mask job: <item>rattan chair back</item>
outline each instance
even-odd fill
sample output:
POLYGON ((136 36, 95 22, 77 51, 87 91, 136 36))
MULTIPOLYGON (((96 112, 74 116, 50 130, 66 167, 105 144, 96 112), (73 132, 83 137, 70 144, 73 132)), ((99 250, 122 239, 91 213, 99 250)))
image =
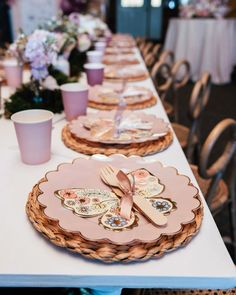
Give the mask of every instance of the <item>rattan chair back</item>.
POLYGON ((164 50, 160 55, 159 61, 165 63, 166 63, 172 67, 174 63, 174 53, 172 51, 168 50, 164 50))
POLYGON ((185 86, 188 82, 190 78, 190 65, 188 61, 183 59, 176 62, 173 64, 171 72, 173 81, 172 86, 173 90, 172 91, 172 95, 174 106, 174 118, 175 122, 179 122, 179 98, 178 91, 185 86))
POLYGON ((136 44, 138 47, 145 41, 145 38, 140 36, 138 36, 135 38, 136 44))
POLYGON ((168 64, 160 61, 159 61, 155 63, 151 71, 151 76, 155 86, 162 101, 164 101, 167 95, 168 91, 170 91, 170 90, 172 86, 173 78, 172 80, 171 68, 168 64))
POLYGON ((161 51, 161 46, 160 44, 156 44, 152 49, 152 50, 147 53, 144 57, 144 61, 149 71, 151 71, 153 67, 153 66, 159 59, 161 51))
POLYGON ((142 53, 142 52, 144 49, 147 43, 147 41, 148 40, 144 39, 140 41, 138 47, 139 45, 139 49, 141 53, 142 53))
POLYGON ((178 61, 172 66, 168 63, 163 61, 163 54, 162 57, 153 67, 151 71, 151 76, 153 80, 161 99, 164 100, 170 94, 174 102, 174 109, 175 121, 178 121, 178 107, 177 94, 178 90, 186 85, 189 80, 190 76, 190 64, 186 60, 182 60, 178 61))
MULTIPOLYGON (((199 167, 199 173, 202 178, 207 179, 211 179, 211 182, 209 188, 205 197, 209 205, 210 205, 215 194, 217 187, 225 172, 228 165, 233 162, 232 168, 229 174, 230 175, 229 180, 228 188, 230 193, 230 197, 231 201, 235 203, 235 194, 236 172, 236 121, 232 119, 224 119, 216 125, 207 138, 201 150, 200 156, 199 167), (230 135, 225 145, 224 151, 222 153, 214 163, 209 166, 209 162, 214 151, 221 136, 228 131, 230 135)), ((219 208, 216 209, 219 210, 219 208)))
POLYGON ((144 58, 146 57, 149 52, 151 52, 154 46, 153 42, 147 42, 145 46, 141 52, 144 58))
POLYGON ((204 109, 202 103, 204 95, 204 87, 201 80, 198 80, 195 84, 191 93, 191 94, 189 102, 189 116, 191 120, 192 123, 188 134, 186 152, 186 156, 189 162, 192 163, 195 150, 197 148, 198 154, 199 152, 200 146, 199 148, 200 140, 200 127, 199 129, 201 115, 204 109))

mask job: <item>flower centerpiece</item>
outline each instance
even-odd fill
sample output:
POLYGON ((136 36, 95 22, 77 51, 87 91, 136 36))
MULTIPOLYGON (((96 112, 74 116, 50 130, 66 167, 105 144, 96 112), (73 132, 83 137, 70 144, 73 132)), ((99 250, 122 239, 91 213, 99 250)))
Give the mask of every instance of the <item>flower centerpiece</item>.
POLYGON ((78 76, 83 69, 83 66, 86 61, 86 51, 90 49, 92 45, 91 37, 86 30, 81 33, 80 26, 80 15, 77 13, 72 13, 68 16, 59 15, 56 19, 55 17, 48 21, 43 27, 44 28, 51 32, 54 32, 58 41, 59 47, 59 56, 63 56, 65 58, 69 60, 70 66, 70 76, 78 76))
POLYGON ((15 42, 10 45, 8 51, 7 50, 7 55, 16 59, 19 66, 23 66, 25 62, 25 48, 27 41, 27 36, 22 32, 21 32, 18 37, 15 41, 15 42))
POLYGON ((32 34, 24 38, 25 42, 18 42, 24 37, 19 37, 9 49, 16 58, 20 58, 21 63, 28 63, 31 71, 31 82, 24 84, 5 102, 5 117, 9 118, 15 112, 27 109, 36 108, 48 109, 53 112, 61 112, 63 109, 61 94, 58 85, 69 82, 69 78, 68 77, 52 68, 52 64, 58 53, 58 43, 55 34, 44 30, 35 30, 32 34))
POLYGON ((59 85, 70 82, 74 82, 78 80, 78 76, 83 70, 83 66, 86 61, 86 53, 92 46, 92 42, 101 36, 109 35, 110 31, 104 23, 98 19, 92 16, 83 16, 77 13, 72 13, 68 16, 64 16, 60 15, 51 19, 45 24, 28 36, 21 34, 17 40, 10 46, 9 51, 21 64, 27 63, 30 67, 32 77, 30 82, 17 89, 15 93, 5 103, 5 116, 9 117, 15 112, 27 109, 36 108, 40 108, 47 109, 55 113, 63 111, 61 95, 59 85), (70 65, 70 73, 65 74, 64 70, 66 61, 68 65, 68 60, 70 65))
POLYGON ((90 15, 80 15, 80 24, 79 31, 82 32, 86 31, 91 37, 92 40, 95 41, 100 38, 110 38, 112 34, 106 23, 103 22, 100 18, 90 15))
POLYGON ((40 82, 44 79, 49 75, 48 68, 53 61, 56 57, 58 49, 57 47, 55 35, 54 34, 44 30, 35 30, 32 35, 30 35, 26 44, 25 51, 25 56, 30 64, 32 77, 32 81, 34 82, 35 94, 34 100, 37 102, 42 101, 42 99, 39 94, 39 90, 40 82))
POLYGON ((228 12, 229 11, 228 0, 190 0, 189 4, 184 4, 180 5, 180 14, 179 12, 180 17, 185 18, 191 18, 195 17, 204 18, 223 18, 228 12))

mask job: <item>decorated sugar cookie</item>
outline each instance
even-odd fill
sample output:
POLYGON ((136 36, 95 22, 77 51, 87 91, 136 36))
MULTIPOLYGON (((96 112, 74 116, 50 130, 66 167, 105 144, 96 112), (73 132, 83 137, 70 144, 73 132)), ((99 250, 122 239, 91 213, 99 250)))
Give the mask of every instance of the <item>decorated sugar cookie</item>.
POLYGON ((58 190, 55 192, 55 196, 61 199, 63 206, 71 210, 78 215, 82 217, 92 217, 97 216, 103 214, 113 207, 116 208, 119 202, 119 201, 115 194, 109 191, 98 189, 88 189, 73 188, 69 189, 58 190))
POLYGON ((135 226, 137 226, 138 217, 136 216, 134 212, 131 213, 131 217, 130 220, 128 220, 120 216, 119 212, 119 208, 116 208, 115 211, 112 207, 109 211, 100 218, 100 225, 102 225, 105 229, 109 229, 115 231, 122 231, 127 229, 131 229, 135 226))
POLYGON ((164 186, 157 177, 152 175, 150 172, 145 169, 142 168, 135 171, 131 173, 133 175, 135 182, 135 194, 137 194, 145 198, 149 198, 157 196, 164 191, 164 186))

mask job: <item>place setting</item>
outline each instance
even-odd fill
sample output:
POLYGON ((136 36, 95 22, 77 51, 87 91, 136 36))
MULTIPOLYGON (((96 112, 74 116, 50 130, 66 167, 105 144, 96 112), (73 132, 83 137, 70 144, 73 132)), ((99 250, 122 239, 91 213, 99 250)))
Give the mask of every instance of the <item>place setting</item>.
POLYGON ((119 47, 107 47, 105 50, 105 54, 108 55, 124 54, 134 54, 135 52, 133 48, 119 47))
POLYGON ((94 156, 88 159, 79 158, 70 163, 59 165, 55 171, 48 172, 33 188, 29 196, 26 207, 26 212, 33 226, 55 245, 62 247, 86 257, 108 263, 119 262, 144 261, 151 258, 156 258, 187 244, 197 233, 200 227, 203 214, 201 201, 198 194, 198 189, 191 183, 189 178, 178 173, 177 169, 170 167, 165 167, 160 163, 156 161, 149 162, 137 156, 128 158, 121 155, 113 155, 109 157, 94 156))
MULTIPOLYGON (((144 112, 133 112, 131 109, 140 108, 152 99, 152 92, 143 87, 128 86, 123 82, 120 89, 115 93, 109 93, 109 88, 105 88, 96 81, 95 85, 91 86, 79 83, 73 83, 65 84, 61 86, 62 97, 66 119, 70 122, 62 129, 62 140, 67 147, 77 152, 91 155, 97 153, 108 155, 115 153, 120 153, 126 155, 138 154, 142 156, 162 151, 169 147, 173 140, 173 135, 168 123, 154 115, 147 114, 144 112), (96 113, 87 113, 87 108, 94 99, 96 104, 106 102, 109 107, 107 110, 102 110, 96 113), (98 94, 105 92, 106 101, 98 94), (143 96, 138 95, 143 92, 143 96), (107 94, 105 90, 108 90, 107 94)), ((93 77, 87 73, 88 83, 93 84, 93 77)))
POLYGON ((118 34, 114 36, 113 36, 110 42, 109 43, 109 47, 124 48, 134 48, 136 45, 134 38, 131 36, 123 34, 118 34))
POLYGON ((104 72, 104 78, 107 82, 108 81, 118 82, 124 79, 128 82, 133 82, 145 80, 149 77, 148 71, 137 65, 125 65, 127 66, 119 65, 110 65, 105 67, 104 72))
POLYGON ((126 80, 121 81, 123 82, 118 83, 114 83, 105 81, 100 85, 94 85, 89 88, 89 99, 88 103, 89 107, 101 110, 112 110, 118 108, 120 100, 121 95, 125 101, 127 109, 134 110, 143 109, 154 106, 157 102, 157 98, 155 94, 148 88, 142 86, 134 85, 126 82, 126 80))
POLYGON ((126 110, 117 109, 113 111, 101 111, 95 114, 89 114, 85 116, 81 116, 77 119, 73 120, 64 127, 62 131, 62 140, 66 146, 78 152, 91 155, 97 153, 108 155, 115 153, 118 153, 126 155, 132 155, 134 154, 143 156, 160 152, 168 148, 171 144, 173 140, 173 134, 168 124, 162 119, 158 118, 154 115, 150 115, 143 112, 136 113, 126 110))
POLYGON ((140 64, 140 62, 136 56, 134 55, 136 54, 123 54, 118 51, 117 54, 105 54, 104 58, 103 59, 103 63, 107 65, 133 65, 140 64))

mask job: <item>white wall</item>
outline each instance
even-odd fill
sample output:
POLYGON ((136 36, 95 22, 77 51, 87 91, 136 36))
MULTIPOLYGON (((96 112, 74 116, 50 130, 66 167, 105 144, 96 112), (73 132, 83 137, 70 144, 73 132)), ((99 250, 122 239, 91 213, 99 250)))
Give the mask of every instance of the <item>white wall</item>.
POLYGON ((11 19, 13 34, 13 38, 15 39, 18 33, 20 28, 27 34, 31 33, 38 25, 43 23, 46 20, 57 14, 58 12, 60 0, 15 0, 11 8, 11 19))

